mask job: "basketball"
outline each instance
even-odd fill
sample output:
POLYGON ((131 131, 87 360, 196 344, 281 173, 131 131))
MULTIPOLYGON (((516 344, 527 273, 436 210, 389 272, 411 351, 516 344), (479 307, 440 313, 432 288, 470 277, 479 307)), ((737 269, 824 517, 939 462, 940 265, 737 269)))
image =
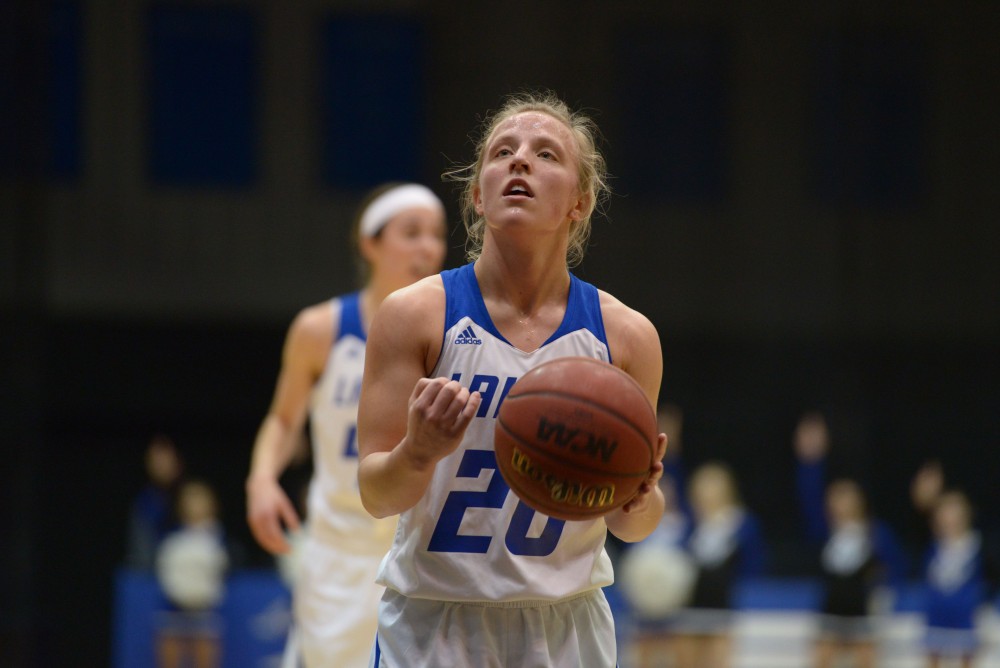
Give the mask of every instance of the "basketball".
POLYGON ((513 385, 501 406, 495 428, 495 449, 499 470, 510 487, 520 499, 535 510, 552 517, 565 520, 584 520, 596 518, 620 507, 629 501, 646 478, 652 465, 657 441, 657 426, 654 412, 641 386, 626 373, 608 363, 593 358, 569 357, 546 362, 530 370, 513 385))

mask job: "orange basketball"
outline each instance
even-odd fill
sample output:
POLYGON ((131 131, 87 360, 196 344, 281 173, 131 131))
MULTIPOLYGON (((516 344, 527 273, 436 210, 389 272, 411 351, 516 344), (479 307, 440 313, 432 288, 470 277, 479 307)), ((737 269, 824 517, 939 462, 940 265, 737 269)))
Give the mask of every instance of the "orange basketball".
POLYGON ((495 428, 495 450, 499 470, 510 487, 525 503, 543 514, 564 520, 583 520, 596 518, 622 506, 631 499, 647 476, 652 465, 657 439, 656 417, 648 399, 639 384, 625 372, 603 361, 582 357, 566 357, 544 363, 529 371, 513 385, 501 406, 495 428))

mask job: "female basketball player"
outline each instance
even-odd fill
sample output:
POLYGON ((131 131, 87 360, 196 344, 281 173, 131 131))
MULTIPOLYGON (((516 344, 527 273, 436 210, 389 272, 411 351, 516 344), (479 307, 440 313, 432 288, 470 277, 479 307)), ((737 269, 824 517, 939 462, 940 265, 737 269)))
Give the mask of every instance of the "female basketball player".
MULTIPOLYGON (((384 186, 369 196, 354 224, 354 237, 368 276, 364 289, 302 310, 290 327, 273 402, 257 436, 247 483, 248 519, 253 534, 262 547, 275 554, 289 551, 282 525, 296 531, 300 523, 293 506, 277 481, 288 465, 308 410, 314 454, 314 474, 308 497, 309 529, 300 558, 294 595, 295 634, 306 666, 366 666, 375 632, 376 609, 382 588, 374 584, 376 568, 390 545, 395 522, 376 521, 362 508, 357 491, 356 416, 369 322, 389 293, 439 271, 446 253, 444 205, 428 188, 414 184, 384 186)), ((296 652, 292 641, 285 660, 296 652)))
POLYGON ((660 436, 656 461, 638 496, 621 509, 593 521, 562 522, 534 512, 512 495, 497 470, 492 433, 499 404, 516 379, 539 363, 558 357, 584 355, 609 361, 636 378, 655 407, 662 367, 658 335, 649 320, 609 295, 571 276, 567 264, 581 257, 593 210, 604 186, 603 167, 590 122, 550 95, 513 97, 486 124, 475 163, 468 169, 463 200, 474 263, 424 280, 389 297, 373 322, 359 414, 360 488, 364 506, 378 518, 401 514, 393 547, 380 567, 379 582, 388 586, 379 609, 379 630, 372 657, 375 666, 591 666, 603 668, 617 665, 613 619, 600 587, 612 583, 612 568, 604 547, 607 528, 627 542, 642 539, 656 527, 664 505, 657 484, 666 437, 660 436))

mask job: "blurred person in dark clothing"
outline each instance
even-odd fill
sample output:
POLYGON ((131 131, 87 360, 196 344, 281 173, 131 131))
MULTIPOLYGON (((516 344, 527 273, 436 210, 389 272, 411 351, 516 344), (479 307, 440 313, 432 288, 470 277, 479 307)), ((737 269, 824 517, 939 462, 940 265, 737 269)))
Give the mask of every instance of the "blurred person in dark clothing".
POLYGON ((804 414, 795 428, 793 443, 797 460, 796 485, 806 533, 811 542, 822 546, 820 561, 824 590, 821 611, 821 633, 817 645, 817 665, 821 668, 832 666, 840 655, 852 654, 857 668, 871 668, 875 661, 875 640, 869 612, 872 594, 880 588, 900 586, 905 578, 906 561, 894 532, 888 525, 870 516, 866 495, 858 482, 848 478, 839 478, 827 483, 826 463, 830 448, 830 433, 823 414, 812 412, 804 414))
POLYGON ((720 463, 708 463, 699 467, 692 475, 689 487, 693 524, 685 545, 695 564, 695 576, 689 604, 678 616, 674 626, 675 638, 674 644, 678 668, 724 668, 729 665, 731 646, 730 630, 732 622, 733 594, 735 585, 740 579, 759 575, 764 569, 765 547, 758 521, 743 505, 740 499, 735 477, 728 467, 720 463))
POLYGON ((183 461, 174 441, 164 434, 154 434, 147 447, 144 462, 148 481, 133 501, 130 512, 127 536, 126 565, 138 570, 153 571, 157 548, 164 537, 175 527, 174 502, 183 471, 183 461))

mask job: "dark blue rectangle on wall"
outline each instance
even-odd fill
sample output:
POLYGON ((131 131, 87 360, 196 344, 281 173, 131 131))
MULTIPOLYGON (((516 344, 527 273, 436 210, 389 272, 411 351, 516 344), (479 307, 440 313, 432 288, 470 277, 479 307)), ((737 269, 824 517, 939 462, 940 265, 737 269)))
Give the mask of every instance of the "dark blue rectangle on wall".
POLYGON ((25 62, 25 53, 32 36, 25 26, 26 21, 20 14, 21 6, 9 2, 0 4, 0 178, 12 180, 23 174, 27 141, 25 124, 30 112, 40 105, 29 98, 28 84, 37 70, 25 62))
POLYGON ((388 180, 420 180, 424 142, 423 91, 423 27, 416 18, 393 16, 335 16, 326 21, 323 34, 321 99, 323 179, 328 185, 354 189, 364 189, 388 180))
POLYGON ((874 31, 826 34, 819 39, 815 51, 809 157, 812 190, 816 198, 832 206, 881 210, 906 209, 919 205, 925 186, 925 122, 927 63, 927 48, 921 40, 904 34, 874 31))
POLYGON ((614 54, 616 99, 622 110, 622 126, 616 134, 618 148, 611 146, 624 193, 651 196, 680 203, 709 204, 724 200, 728 188, 730 81, 731 48, 725 34, 717 30, 668 30, 637 26, 617 36, 614 54))
POLYGON ((82 80, 81 59, 83 39, 82 14, 79 1, 61 0, 52 3, 50 44, 51 60, 49 96, 50 122, 50 144, 49 157, 51 174, 58 179, 73 179, 79 175, 81 165, 82 109, 82 80))
POLYGON ((11 179, 26 178, 73 179, 79 175, 81 163, 82 113, 82 80, 81 59, 83 35, 80 0, 54 0, 49 4, 31 6, 30 11, 13 4, 0 8, 0 144, 0 176, 11 179))
POLYGON ((257 176, 257 106, 259 74, 257 25, 251 10, 234 7, 164 6, 153 6, 149 14, 150 91, 149 110, 149 173, 154 182, 169 185, 223 187, 241 187, 251 185, 257 176))

